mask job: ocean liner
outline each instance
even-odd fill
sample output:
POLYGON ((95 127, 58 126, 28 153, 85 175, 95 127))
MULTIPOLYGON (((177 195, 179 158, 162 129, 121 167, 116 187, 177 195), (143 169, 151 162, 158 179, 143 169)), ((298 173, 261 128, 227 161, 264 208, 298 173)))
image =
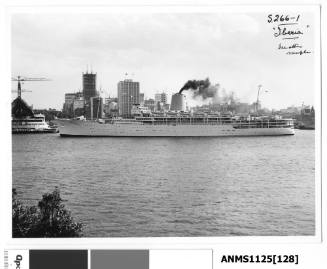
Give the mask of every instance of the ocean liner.
POLYGON ((60 136, 111 137, 200 137, 239 136, 265 136, 294 135, 294 125, 292 119, 284 119, 273 117, 235 117, 228 115, 224 115, 180 113, 166 114, 167 115, 155 116, 137 116, 132 119, 124 119, 120 118, 92 120, 86 120, 82 117, 75 119, 63 119, 55 121, 59 126, 59 130, 60 136))

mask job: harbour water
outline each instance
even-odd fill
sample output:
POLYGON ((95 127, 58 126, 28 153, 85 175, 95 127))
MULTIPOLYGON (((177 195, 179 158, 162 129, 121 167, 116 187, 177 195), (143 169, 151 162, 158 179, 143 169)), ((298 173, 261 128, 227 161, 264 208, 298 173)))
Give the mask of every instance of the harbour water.
POLYGON ((75 220, 85 224, 84 236, 90 237, 211 236, 298 236, 315 235, 315 154, 314 131, 296 130, 295 136, 270 137, 184 138, 63 138, 56 134, 13 135, 13 164, 12 168, 13 186, 18 192, 18 198, 31 205, 36 205, 43 193, 50 192, 58 185, 66 206, 71 212, 75 220))

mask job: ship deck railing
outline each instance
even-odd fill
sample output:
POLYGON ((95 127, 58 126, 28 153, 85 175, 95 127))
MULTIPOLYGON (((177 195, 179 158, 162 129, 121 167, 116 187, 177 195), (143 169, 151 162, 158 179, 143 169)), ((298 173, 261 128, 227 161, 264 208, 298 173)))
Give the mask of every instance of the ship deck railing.
POLYGON ((232 125, 236 129, 259 128, 294 128, 294 123, 292 119, 267 119, 241 120, 237 120, 229 117, 218 117, 214 118, 204 117, 206 118, 200 117, 163 117, 137 117, 134 119, 116 120, 106 121, 106 123, 119 124, 132 124, 155 125, 168 125, 172 126, 179 125, 232 125))

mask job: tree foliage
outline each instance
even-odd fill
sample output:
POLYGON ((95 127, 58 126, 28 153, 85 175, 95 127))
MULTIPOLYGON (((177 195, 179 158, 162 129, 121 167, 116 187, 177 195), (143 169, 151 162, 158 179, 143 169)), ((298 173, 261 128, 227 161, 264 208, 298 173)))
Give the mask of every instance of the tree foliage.
POLYGON ((70 212, 66 209, 62 199, 60 196, 60 192, 58 188, 57 188, 51 193, 47 193, 43 195, 37 206, 26 206, 22 204, 22 202, 17 199, 17 194, 16 189, 12 189, 12 229, 13 237, 78 237, 82 236, 82 224, 75 222, 71 216, 70 212))

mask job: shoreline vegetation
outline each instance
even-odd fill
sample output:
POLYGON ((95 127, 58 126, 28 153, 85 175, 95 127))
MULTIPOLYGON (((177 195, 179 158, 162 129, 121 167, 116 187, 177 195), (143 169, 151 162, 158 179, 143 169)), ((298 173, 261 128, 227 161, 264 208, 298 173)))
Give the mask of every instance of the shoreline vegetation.
POLYGON ((25 206, 17 197, 17 192, 15 188, 12 189, 12 238, 31 238, 54 237, 79 237, 83 236, 83 224, 74 221, 69 210, 66 209, 63 200, 60 196, 60 192, 57 186, 53 192, 43 194, 42 199, 38 202, 37 206, 25 206))

